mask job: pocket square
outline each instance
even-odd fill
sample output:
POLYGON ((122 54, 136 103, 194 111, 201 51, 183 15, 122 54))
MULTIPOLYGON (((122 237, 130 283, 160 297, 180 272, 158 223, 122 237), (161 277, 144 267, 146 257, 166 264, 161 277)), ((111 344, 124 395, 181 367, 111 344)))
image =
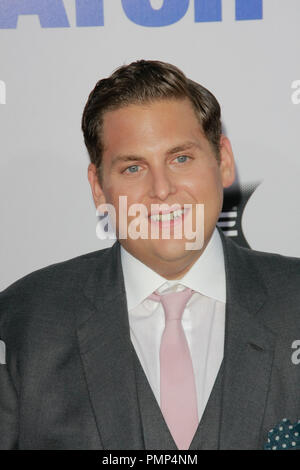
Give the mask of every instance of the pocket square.
POLYGON ((0 364, 6 364, 6 349, 4 341, 0 340, 0 364))
POLYGON ((296 450, 300 450, 300 419, 297 423, 293 424, 287 419, 285 417, 279 424, 269 431, 268 436, 267 442, 264 447, 264 450, 289 450, 293 449, 296 450))

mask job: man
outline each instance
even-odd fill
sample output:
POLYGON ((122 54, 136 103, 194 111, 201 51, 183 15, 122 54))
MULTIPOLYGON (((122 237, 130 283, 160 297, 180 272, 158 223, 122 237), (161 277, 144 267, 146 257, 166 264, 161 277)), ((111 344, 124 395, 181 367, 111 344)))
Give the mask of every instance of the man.
MULTIPOLYGON (((116 209, 115 229, 118 239, 112 247, 84 255, 37 271, 19 280, 2 292, 0 299, 0 338, 4 345, 0 370, 0 448, 32 449, 262 449, 267 443, 269 431, 284 419, 291 422, 291 432, 300 415, 300 366, 293 358, 296 341, 300 339, 300 262, 296 259, 256 252, 239 247, 219 233, 216 226, 223 199, 223 189, 234 182, 234 162, 230 142, 221 132, 220 107, 214 96, 206 89, 189 79, 176 67, 159 61, 138 61, 115 71, 109 78, 99 81, 90 95, 83 114, 82 127, 91 162, 87 171, 96 208, 111 207, 116 209), (145 209, 140 219, 142 237, 127 236, 137 214, 121 207, 121 197, 126 197, 128 209, 137 203, 145 209), (204 236, 191 248, 185 231, 180 238, 175 236, 176 227, 189 224, 196 236, 199 231, 204 236), (161 231, 167 227, 170 235, 164 238, 161 231)), ((285 445, 279 437, 276 447, 285 445)))

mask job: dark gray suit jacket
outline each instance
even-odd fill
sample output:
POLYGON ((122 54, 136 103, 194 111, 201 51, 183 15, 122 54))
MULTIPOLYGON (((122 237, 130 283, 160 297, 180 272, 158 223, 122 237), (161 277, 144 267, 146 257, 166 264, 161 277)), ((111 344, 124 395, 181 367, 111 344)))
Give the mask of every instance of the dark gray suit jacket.
MULTIPOLYGON (((6 364, 0 364, 0 449, 145 449, 145 441, 138 400, 124 284, 120 258, 120 245, 117 241, 111 248, 101 250, 38 270, 15 282, 0 294, 0 339, 6 344, 6 364)), ((220 415, 218 419, 218 439, 211 447, 223 449, 262 449, 270 429, 285 417, 294 422, 300 418, 300 365, 292 362, 293 342, 300 339, 300 260, 247 250, 222 236, 225 257, 227 292, 225 340, 220 415)), ((153 433, 158 432, 153 423, 153 433)))

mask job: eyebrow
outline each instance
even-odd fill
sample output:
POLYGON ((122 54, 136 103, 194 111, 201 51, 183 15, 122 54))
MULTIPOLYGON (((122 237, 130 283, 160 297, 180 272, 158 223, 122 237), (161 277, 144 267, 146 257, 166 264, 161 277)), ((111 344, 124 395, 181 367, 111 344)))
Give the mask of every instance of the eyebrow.
MULTIPOLYGON (((191 141, 187 141, 172 148, 166 151, 167 156, 183 151, 188 150, 188 149, 197 147, 197 148, 201 149, 201 148, 200 144, 191 141)), ((120 161, 124 162, 133 161, 146 161, 148 160, 140 155, 128 154, 130 155, 119 155, 115 156, 112 160, 112 166, 116 165, 120 161)))

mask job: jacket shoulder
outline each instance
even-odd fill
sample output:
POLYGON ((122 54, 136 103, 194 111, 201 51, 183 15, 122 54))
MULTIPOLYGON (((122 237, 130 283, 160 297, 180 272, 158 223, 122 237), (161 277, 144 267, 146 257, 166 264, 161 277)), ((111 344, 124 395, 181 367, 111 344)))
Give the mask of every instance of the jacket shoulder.
POLYGON ((234 242, 230 240, 225 241, 228 270, 231 283, 234 287, 235 295, 249 306, 249 312, 258 295, 263 296, 264 301, 258 315, 277 335, 279 331, 281 335, 285 332, 292 332, 300 327, 300 259, 295 257, 290 257, 274 253, 270 253, 244 248, 239 246, 234 242))
POLYGON ((81 255, 65 261, 58 262, 36 270, 22 277, 14 282, 0 293, 0 325, 7 321, 16 315, 29 315, 36 311, 42 312, 51 310, 51 305, 61 305, 62 309, 74 299, 74 293, 81 289, 82 285, 96 265, 107 264, 110 254, 111 248, 107 248, 81 255))
POLYGON ((265 252, 239 246, 233 240, 228 239, 224 242, 227 248, 227 257, 229 264, 233 258, 234 260, 234 266, 237 271, 240 269, 250 271, 259 278, 269 284, 273 285, 279 283, 281 287, 287 283, 298 283, 298 288, 299 290, 300 272, 300 258, 287 256, 276 253, 265 252))

